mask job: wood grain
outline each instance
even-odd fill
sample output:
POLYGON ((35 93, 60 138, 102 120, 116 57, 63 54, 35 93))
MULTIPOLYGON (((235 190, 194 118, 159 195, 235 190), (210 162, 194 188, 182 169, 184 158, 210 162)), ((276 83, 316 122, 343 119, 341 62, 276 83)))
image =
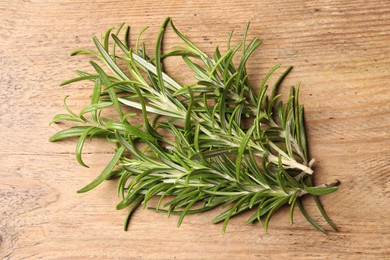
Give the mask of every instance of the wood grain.
MULTIPOLYGON (((20 1, 0 1, 0 166, 0 259, 7 259, 210 259, 276 259, 287 258, 310 259, 390 259, 390 11, 389 2, 385 0, 361 1, 260 1, 96 1, 52 0, 20 1), (248 226, 244 222, 246 216, 233 219, 224 237, 220 234, 221 226, 209 224, 216 211, 186 218, 180 229, 176 228, 177 217, 169 217, 145 210, 138 210, 133 217, 129 232, 122 232, 122 225, 126 212, 116 210, 115 182, 107 182, 89 193, 77 195, 76 190, 88 183, 104 166, 112 154, 112 148, 97 142, 86 145, 85 161, 92 167, 88 169, 78 166, 74 158, 75 142, 48 143, 48 137, 63 126, 47 126, 53 115, 63 111, 62 100, 69 93, 71 107, 77 109, 87 104, 92 87, 81 83, 64 89, 57 84, 71 77, 73 69, 88 68, 88 59, 84 57, 70 58, 69 53, 76 48, 93 46, 90 36, 99 34, 109 27, 125 21, 132 26, 131 38, 145 25, 151 26, 143 38, 146 43, 153 46, 161 22, 168 15, 173 18, 178 28, 209 54, 218 44, 223 48, 230 31, 235 30, 235 41, 241 39, 246 21, 251 20, 250 36, 260 36, 265 42, 247 65, 253 84, 258 84, 269 68, 280 62, 283 66, 294 65, 294 70, 288 77, 285 86, 301 82, 301 100, 305 107, 311 153, 317 162, 315 182, 320 183, 339 179, 342 183, 339 192, 323 197, 323 203, 341 231, 326 236, 314 230, 297 212, 295 225, 289 226, 286 208, 279 212, 271 222, 269 234, 264 234, 260 225, 248 226)), ((167 68, 179 82, 191 82, 191 75, 181 69, 182 63, 174 60, 167 68)), ((170 31, 166 38, 168 47, 181 42, 170 31)), ((323 224, 312 202, 307 200, 308 209, 323 224)))

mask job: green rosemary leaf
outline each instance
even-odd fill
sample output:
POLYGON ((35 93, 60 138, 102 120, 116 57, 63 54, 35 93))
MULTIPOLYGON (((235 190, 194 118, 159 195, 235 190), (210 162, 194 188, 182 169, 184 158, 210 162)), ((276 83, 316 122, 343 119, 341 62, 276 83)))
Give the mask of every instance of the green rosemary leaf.
POLYGON ((288 155, 291 157, 293 156, 292 141, 291 137, 292 138, 291 134, 293 127, 292 128, 293 121, 293 113, 291 110, 288 114, 285 124, 285 143, 288 155))
POLYGON ((131 205, 129 208, 127 216, 125 222, 124 226, 124 230, 126 231, 128 230, 128 226, 130 222, 130 219, 135 210, 140 206, 143 199, 143 196, 141 195, 136 198, 136 199, 131 205))
POLYGON ((296 138, 299 145, 301 146, 301 140, 300 133, 301 133, 299 121, 299 105, 298 101, 299 89, 299 84, 298 87, 296 89, 292 88, 294 93, 293 104, 294 117, 295 133, 296 138))
MULTIPOLYGON (((243 43, 243 48, 244 52, 239 65, 238 70, 238 76, 239 80, 241 78, 244 73, 244 75, 246 74, 245 69, 246 63, 249 58, 256 48, 261 45, 262 41, 260 41, 256 38, 254 38, 248 45, 246 50, 245 47, 245 43, 243 43)), ((240 92, 241 89, 239 87, 239 81, 237 81, 236 86, 237 91, 240 92)))
POLYGON ((309 187, 305 186, 304 189, 312 195, 314 195, 316 196, 329 194, 334 192, 337 191, 338 187, 337 186, 329 187, 309 187))
POLYGON ((86 139, 88 136, 90 132, 93 128, 94 127, 88 127, 80 137, 78 142, 76 146, 76 158, 80 165, 84 166, 85 167, 90 168, 83 162, 82 157, 82 149, 86 139))
POLYGON ((308 222, 315 228, 319 231, 325 234, 327 233, 325 229, 318 225, 308 214, 304 208, 300 198, 297 199, 297 204, 301 212, 308 222))
MULTIPOLYGON (((137 85, 133 85, 133 88, 137 94, 139 99, 139 103, 141 104, 142 111, 144 122, 145 128, 148 134, 149 134, 154 138, 160 139, 161 137, 154 128, 150 125, 149 120, 147 114, 147 110, 143 95, 141 93, 137 85)), ((151 140, 150 138, 149 140, 151 140)))
MULTIPOLYGON (((214 61, 218 61, 220 60, 222 56, 219 49, 219 46, 216 46, 213 56, 214 57, 214 61)), ((224 70, 224 65, 222 60, 221 63, 220 61, 217 67, 214 66, 213 68, 215 72, 220 72, 222 74, 224 70)), ((229 49, 226 51, 231 53, 231 50, 229 49)), ((210 72, 210 75, 214 74, 210 72)))
POLYGON ((291 186, 297 188, 303 188, 303 185, 297 182, 284 168, 282 164, 282 160, 280 154, 279 157, 279 166, 280 172, 284 178, 285 178, 287 183, 291 186))
POLYGON ((80 55, 91 55, 96 56, 97 54, 98 53, 85 49, 80 49, 73 51, 71 54, 71 56, 80 55))
POLYGON ((210 158, 215 156, 219 156, 223 154, 230 154, 235 153, 239 150, 236 148, 219 148, 221 149, 207 151, 196 154, 191 157, 191 159, 200 159, 201 157, 204 158, 210 158))
POLYGON ((326 213, 324 209, 319 200, 318 196, 313 196, 313 198, 316 204, 319 209, 321 214, 326 221, 329 225, 334 231, 338 231, 337 227, 332 221, 326 213))
MULTIPOLYGON (((116 62, 117 55, 116 54, 116 48, 117 44, 114 42, 113 46, 111 47, 113 47, 112 54, 112 59, 116 62)), ((118 36, 122 29, 125 24, 124 22, 121 24, 120 24, 117 30, 115 35, 118 36)), ((108 54, 108 51, 107 52, 108 54)))
POLYGON ((227 81, 225 84, 225 86, 219 100, 219 113, 220 121, 222 128, 226 130, 226 108, 227 108, 226 101, 230 87, 232 86, 232 82, 235 78, 237 75, 237 73, 234 73, 227 81))
POLYGON ((115 42, 120 48, 123 52, 129 56, 130 55, 129 48, 121 41, 119 39, 115 34, 111 34, 111 36, 114 40, 115 42))
POLYGON ((230 51, 229 49, 223 56, 219 58, 210 72, 209 79, 211 79, 212 75, 213 77, 215 73, 217 68, 227 59, 229 58, 229 57, 232 53, 231 49, 230 51))
POLYGON ((110 175, 107 178, 107 180, 111 180, 119 178, 127 171, 125 170, 115 170, 113 171, 112 171, 110 175))
POLYGON ((113 73, 114 73, 123 80, 129 80, 129 79, 118 66, 108 53, 106 51, 99 41, 95 36, 93 39, 93 40, 103 59, 105 63, 109 66, 113 73))
POLYGON ((144 180, 141 182, 129 192, 128 193, 126 197, 118 204, 116 208, 119 210, 119 209, 123 209, 130 205, 138 196, 139 192, 145 189, 146 190, 150 187, 152 187, 160 182, 156 179, 152 178, 153 179, 144 180))
POLYGON ((269 187, 269 181, 268 181, 266 176, 263 171, 262 169, 261 171, 258 165, 251 149, 249 149, 249 155, 246 159, 249 171, 254 175, 249 175, 257 184, 266 189, 270 188, 269 187))
MULTIPOLYGON (((336 226, 329 217, 326 213, 318 197, 319 196, 312 196, 320 212, 323 217, 327 222, 331 228, 335 231, 337 231, 338 230, 336 226)), ((309 185, 311 186, 313 185, 312 180, 312 176, 309 176, 308 181, 309 185)), ((334 185, 338 185, 338 179, 334 184, 334 185)))
POLYGON ((283 191, 283 192, 287 194, 289 193, 288 189, 287 184, 284 177, 281 172, 279 172, 279 171, 275 173, 276 180, 278 185, 283 191))
POLYGON ((176 189, 178 189, 174 186, 170 186, 169 188, 164 191, 161 195, 159 200, 155 209, 157 213, 159 210, 160 212, 160 206, 162 202, 165 197, 171 195, 172 192, 176 189))
MULTIPOLYGON (((189 67, 202 79, 208 79, 208 72, 203 68, 199 65, 190 60, 187 56, 183 56, 183 59, 188 66, 189 67)), ((211 85, 213 84, 211 83, 210 83, 211 85)))
POLYGON ((133 174, 133 173, 127 170, 124 170, 124 173, 120 176, 117 187, 117 193, 118 197, 120 194, 123 199, 125 196, 126 188, 126 184, 129 179, 133 174))
POLYGON ((268 231, 268 225, 270 220, 272 216, 275 212, 277 210, 286 203, 289 199, 289 197, 283 197, 274 202, 272 207, 266 217, 265 222, 264 220, 264 225, 265 233, 269 232, 268 231))
POLYGON ((106 167, 98 177, 92 182, 83 188, 78 191, 78 193, 83 193, 88 191, 94 188, 105 180, 107 179, 118 162, 123 153, 125 149, 122 145, 115 153, 113 157, 106 167))
POLYGON ((55 123, 57 123, 63 121, 67 121, 82 122, 80 123, 84 122, 84 120, 78 117, 72 115, 66 114, 58 114, 56 115, 55 115, 50 123, 50 124, 55 123))
POLYGON ((98 137, 103 137, 103 138, 107 136, 109 133, 110 135, 110 131, 107 130, 99 127, 96 127, 92 128, 89 132, 89 137, 91 141, 95 136, 98 137))
POLYGON ((161 27, 158 35, 156 44, 155 53, 155 60, 157 76, 159 84, 160 87, 162 92, 165 92, 164 81, 163 82, 162 71, 161 54, 162 42, 165 30, 165 28, 170 20, 169 16, 168 18, 166 18, 161 27))
POLYGON ((305 128, 304 121, 304 108, 302 104, 299 109, 299 123, 298 121, 300 132, 300 145, 302 149, 304 157, 304 158, 307 162, 307 144, 305 128))
POLYGON ((269 105, 272 109, 274 102, 275 102, 277 98, 274 98, 277 96, 277 92, 281 84, 285 78, 292 69, 294 67, 290 66, 279 76, 279 77, 277 81, 275 83, 272 89, 272 91, 270 97, 271 102, 270 103, 269 105))
POLYGON ((92 112, 96 112, 96 111, 113 105, 113 103, 111 102, 100 102, 102 103, 92 104, 86 107, 82 110, 81 109, 80 116, 81 116, 87 113, 92 112))
MULTIPOLYGON (((102 90, 101 89, 101 82, 100 78, 98 78, 95 80, 95 84, 91 99, 91 105, 94 105, 99 103, 102 90)), ((96 110, 92 110, 94 111, 91 111, 93 121, 99 124, 100 124, 100 122, 97 111, 96 110)))
POLYGON ((243 56, 245 55, 246 49, 246 43, 247 35, 250 25, 250 21, 248 21, 245 28, 244 33, 243 42, 242 40, 243 44, 243 56))
MULTIPOLYGON (((258 102, 257 107, 257 113, 255 114, 259 115, 260 114, 262 109, 264 106, 264 99, 266 91, 268 87, 266 84, 266 83, 269 78, 280 66, 280 64, 279 64, 275 66, 266 74, 260 86, 260 89, 257 101, 258 102)), ((258 135, 259 137, 260 135, 260 123, 259 121, 260 119, 257 115, 255 122, 257 128, 256 131, 258 135)))
POLYGON ((217 191, 203 190, 205 193, 213 195, 226 196, 237 196, 246 195, 249 193, 245 191, 239 192, 234 192, 236 191, 230 192, 217 191))
MULTIPOLYGON (((232 217, 236 216, 245 211, 248 210, 248 205, 247 200, 250 198, 251 194, 248 194, 240 199, 233 207, 222 213, 213 220, 212 223, 215 224, 224 221, 224 222, 222 230, 223 235, 226 231, 227 225, 229 221, 232 217)), ((237 199, 238 198, 234 199, 237 200, 237 199)))
POLYGON ((257 201, 258 203, 258 198, 262 197, 264 194, 265 193, 270 190, 265 189, 263 190, 262 190, 258 192, 256 192, 254 196, 251 199, 249 204, 249 208, 252 208, 256 203, 257 201))
POLYGON ((106 123, 106 125, 107 129, 114 130, 116 130, 124 133, 125 134, 129 134, 140 138, 144 140, 154 141, 155 139, 154 137, 149 134, 148 134, 134 126, 124 123, 110 121, 106 123))
MULTIPOLYGON (((136 63, 138 63, 143 69, 148 71, 154 74, 155 75, 157 75, 157 70, 155 66, 151 63, 143 58, 133 53, 132 52, 132 57, 136 63)), ((161 71, 163 80, 165 82, 175 90, 181 89, 181 86, 170 77, 168 75, 161 71)))
POLYGON ((242 110, 242 107, 239 105, 238 104, 231 114, 229 119, 228 126, 228 132, 231 136, 232 134, 232 130, 234 125, 235 129, 240 128, 240 126, 238 122, 236 122, 236 115, 240 114, 239 113, 239 110, 242 110))
POLYGON ((266 197, 259 205, 257 215, 258 213, 257 218, 259 221, 260 223, 261 218, 271 211, 275 204, 277 204, 279 199, 285 197, 285 195, 280 196, 280 195, 278 196, 273 196, 275 197, 270 196, 266 197))
POLYGON ((104 38, 104 48, 107 53, 109 52, 108 48, 109 44, 109 39, 111 32, 114 28, 112 27, 106 31, 104 38))
POLYGON ((118 100, 117 97, 115 90, 113 88, 109 88, 111 84, 111 82, 107 75, 102 69, 101 67, 92 61, 91 60, 91 64, 98 73, 102 82, 106 87, 111 99, 112 103, 113 103, 116 110, 117 111, 120 118, 123 118, 123 113, 118 100))
POLYGON ((190 52, 186 50, 182 50, 178 49, 179 50, 172 50, 167 52, 163 54, 161 54, 161 59, 164 60, 165 58, 179 56, 183 57, 183 56, 196 58, 200 57, 197 54, 190 52))
POLYGON ((142 35, 148 28, 149 30, 149 26, 144 27, 142 30, 141 29, 137 36, 136 43, 136 50, 139 50, 139 42, 142 35))
POLYGON ((116 131, 115 133, 118 138, 119 142, 135 156, 141 161, 148 162, 152 164, 155 163, 153 160, 143 154, 135 145, 132 139, 133 138, 130 138, 127 140, 120 134, 116 131))
POLYGON ((202 193, 198 193, 200 194, 194 199, 193 198, 189 204, 188 202, 188 204, 181 213, 178 221, 177 227, 181 227, 179 226, 181 225, 184 218, 192 206, 202 198, 203 194, 202 193))
POLYGON ((142 203, 144 204, 144 208, 146 208, 147 204, 147 202, 155 196, 157 196, 159 193, 164 191, 172 187, 172 184, 168 183, 161 182, 153 187, 147 191, 144 197, 144 199, 142 203))
POLYGON ((68 94, 67 97, 66 95, 63 101, 63 104, 65 108, 69 114, 75 117, 78 117, 77 114, 72 111, 71 110, 68 106, 67 104, 67 100, 69 96, 68 94))
MULTIPOLYGON (((180 118, 181 117, 177 114, 173 113, 172 112, 160 109, 160 108, 149 105, 145 105, 145 107, 146 111, 152 113, 160 115, 165 116, 180 118)), ((118 98, 118 101, 128 106, 139 109, 142 109, 142 105, 140 103, 125 99, 126 98, 118 98)))
POLYGON ((174 198, 167 202, 162 206, 167 207, 169 206, 168 215, 169 216, 171 211, 175 209, 176 205, 177 205, 181 202, 185 201, 192 196, 197 194, 198 192, 198 188, 190 187, 185 187, 185 188, 180 190, 180 191, 174 198))
MULTIPOLYGON (((196 214, 205 212, 213 209, 221 205, 218 204, 217 205, 211 206, 205 206, 201 208, 197 209, 195 209, 191 210, 191 209, 186 212, 186 214, 196 214)), ((154 207, 149 207, 146 209, 153 210, 159 212, 168 213, 168 210, 160 209, 156 210, 158 209, 154 207)), ((171 213, 169 214, 175 215, 179 215, 183 212, 180 210, 173 210, 169 212, 171 213)))
POLYGON ((127 48, 129 49, 130 47, 130 26, 126 26, 125 32, 124 35, 124 42, 127 48))
POLYGON ((182 33, 177 30, 172 21, 173 20, 170 20, 170 24, 175 33, 186 43, 188 47, 200 56, 207 56, 206 54, 201 51, 201 50, 185 37, 182 33))
POLYGON ((57 133, 50 137, 49 141, 53 142, 56 141, 73 137, 77 137, 82 135, 88 128, 89 130, 89 126, 76 126, 57 132, 57 133))
POLYGON ((192 111, 194 106, 194 103, 193 92, 191 88, 187 88, 189 93, 190 101, 187 110, 185 118, 184 128, 185 132, 185 136, 187 137, 187 140, 190 140, 191 136, 192 125, 191 122, 192 111))
MULTIPOLYGON (((248 194, 241 198, 232 208, 229 212, 224 221, 222 231, 223 235, 226 231, 227 225, 230 219, 233 215, 238 213, 240 211, 240 207, 241 207, 243 203, 247 202, 248 198, 251 198, 249 197, 253 195, 252 194, 248 194)), ((246 209, 248 206, 244 207, 241 208, 246 209)))
POLYGON ((236 69, 234 68, 233 63, 233 59, 238 50, 241 48, 242 44, 243 43, 240 43, 232 50, 231 55, 228 56, 226 60, 224 65, 224 69, 222 77, 225 82, 228 78, 229 74, 233 74, 237 72, 238 73, 236 69))
POLYGON ((62 86, 69 85, 69 84, 81 81, 88 80, 93 80, 97 78, 97 76, 95 75, 90 75, 86 76, 83 76, 77 77, 63 82, 59 85, 62 86))
POLYGON ((253 125, 247 132, 242 140, 242 141, 239 148, 236 161, 236 169, 235 167, 236 173, 236 179, 240 181, 241 164, 245 150, 247 150, 247 144, 249 141, 255 128, 255 125, 253 125))
POLYGON ((289 202, 290 206, 290 224, 293 225, 293 217, 295 205, 298 198, 298 192, 295 192, 290 198, 289 202))
POLYGON ((163 170, 161 171, 167 170, 167 168, 152 168, 154 169, 149 169, 144 171, 140 174, 135 177, 130 183, 127 188, 128 190, 132 190, 132 188, 136 186, 138 184, 147 176, 154 172, 163 170))

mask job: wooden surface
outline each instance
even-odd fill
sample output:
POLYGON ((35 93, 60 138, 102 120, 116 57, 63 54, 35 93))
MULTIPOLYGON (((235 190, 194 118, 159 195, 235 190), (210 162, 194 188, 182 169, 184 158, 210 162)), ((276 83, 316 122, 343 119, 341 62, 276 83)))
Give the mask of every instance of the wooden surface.
MULTIPOLYGON (((211 4, 207 1, 46 1, 2 1, 0 6, 0 259, 53 259, 57 258, 86 259, 266 259, 296 258, 390 259, 390 1, 271 1, 217 1, 211 4), (287 209, 283 209, 271 220, 269 233, 265 235, 260 225, 247 226, 244 222, 247 215, 232 220, 225 235, 221 235, 221 225, 213 225, 209 222, 218 211, 187 217, 180 229, 176 228, 177 218, 139 209, 133 217, 128 233, 121 230, 126 211, 116 211, 115 181, 105 183, 87 194, 77 195, 76 191, 92 180, 110 158, 113 149, 98 142, 86 145, 85 161, 92 167, 87 169, 77 165, 74 154, 75 144, 73 140, 57 143, 48 143, 49 136, 64 126, 47 126, 53 115, 64 111, 62 104, 63 96, 70 94, 69 105, 76 110, 87 104, 92 87, 87 84, 76 84, 66 88, 58 87, 59 83, 73 76, 72 70, 88 68, 88 57, 70 57, 69 53, 76 48, 93 46, 91 37, 103 32, 109 27, 125 21, 132 26, 132 38, 144 25, 152 26, 143 38, 146 43, 153 46, 159 26, 167 15, 173 18, 178 28, 207 52, 211 53, 216 45, 224 46, 229 32, 234 29, 236 42, 241 39, 246 21, 251 20, 250 36, 260 36, 265 42, 248 63, 252 83, 258 84, 267 70, 277 63, 296 66, 283 86, 301 82, 301 100, 305 107, 311 154, 316 158, 315 179, 318 184, 339 179, 342 183, 338 192, 322 198, 326 209, 341 231, 324 235, 316 231, 297 212, 294 226, 289 225, 287 209)), ((179 82, 191 82, 190 74, 182 71, 182 62, 176 61, 166 67, 179 82)), ((320 223, 324 224, 312 202, 307 200, 308 209, 320 223)), ((167 35, 167 45, 181 44, 171 31, 167 35)))

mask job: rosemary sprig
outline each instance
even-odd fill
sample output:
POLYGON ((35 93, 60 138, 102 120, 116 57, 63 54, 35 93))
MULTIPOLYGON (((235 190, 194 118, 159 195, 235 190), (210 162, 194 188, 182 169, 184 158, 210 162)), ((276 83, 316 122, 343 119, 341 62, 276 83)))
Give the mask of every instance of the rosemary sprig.
POLYGON ((318 197, 336 191, 338 182, 325 185, 312 186, 313 160, 309 160, 302 105, 298 102, 299 87, 292 87, 286 104, 279 100, 278 88, 292 67, 286 69, 268 92, 268 78, 281 66, 274 66, 264 78, 256 95, 249 83, 246 68, 246 62, 262 41, 255 38, 246 43, 247 25, 243 41, 231 48, 231 34, 228 41, 228 49, 224 54, 217 48, 211 58, 182 34, 167 17, 159 31, 153 58, 147 55, 144 44, 139 43, 141 32, 133 50, 127 41, 130 28, 125 27, 125 38, 123 42, 117 37, 124 25, 120 26, 115 35, 110 28, 101 39, 93 38, 97 51, 81 49, 71 53, 93 55, 109 70, 104 70, 103 66, 90 61, 96 73, 77 71, 78 76, 61 84, 66 85, 80 81, 91 81, 94 85, 91 103, 78 114, 71 111, 64 102, 68 114, 59 114, 54 117, 53 122, 72 121, 82 124, 60 131, 51 137, 50 142, 79 136, 76 148, 76 158, 81 165, 86 166, 82 159, 82 147, 87 138, 99 137, 116 144, 114 156, 100 175, 78 192, 89 191, 107 179, 118 178, 118 193, 122 198, 116 209, 130 208, 125 228, 134 210, 156 196, 160 197, 158 204, 152 210, 179 215, 178 227, 187 214, 200 213, 218 207, 227 207, 226 211, 217 216, 212 223, 223 222, 223 233, 231 218, 243 212, 255 208, 247 223, 262 222, 266 231, 273 213, 286 204, 290 205, 290 220, 293 224, 293 214, 296 203, 307 220, 318 230, 325 232, 304 210, 301 199, 305 195, 312 195, 324 218, 332 228, 336 229, 319 202, 318 197), (170 56, 181 56, 186 65, 195 73, 196 83, 183 87, 162 70, 162 60, 170 56), (168 23, 185 45, 162 54, 161 46, 168 23), (127 120, 136 114, 124 114, 123 107, 129 107, 141 111, 143 118, 142 126, 134 125, 127 120), (117 119, 102 117, 101 111, 112 106, 118 115, 117 119), (241 56, 237 67, 233 61, 241 48, 241 56))

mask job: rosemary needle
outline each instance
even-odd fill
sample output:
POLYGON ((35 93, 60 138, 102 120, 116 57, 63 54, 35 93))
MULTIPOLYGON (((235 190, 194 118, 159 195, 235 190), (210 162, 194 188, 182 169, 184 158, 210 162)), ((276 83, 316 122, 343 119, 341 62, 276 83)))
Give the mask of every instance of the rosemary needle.
POLYGON ((312 185, 313 161, 308 158, 303 109, 298 100, 299 87, 291 87, 290 95, 285 104, 279 100, 277 92, 283 80, 293 67, 287 68, 272 87, 268 96, 268 79, 281 65, 274 66, 265 76, 256 95, 249 83, 245 63, 261 43, 258 37, 246 42, 248 23, 242 41, 233 47, 229 38, 227 51, 223 53, 217 48, 211 57, 185 37, 174 25, 169 17, 163 23, 158 34, 154 55, 149 57, 143 42, 140 46, 138 37, 134 50, 127 41, 130 28, 122 24, 114 35, 110 28, 101 39, 94 37, 95 51, 80 49, 71 54, 85 54, 98 58, 100 64, 90 61, 95 73, 76 71, 78 76, 61 84, 66 85, 80 81, 88 81, 94 85, 90 104, 78 114, 72 112, 64 102, 68 114, 59 114, 54 117, 53 122, 68 121, 78 122, 76 126, 61 131, 51 136, 50 141, 79 137, 76 149, 76 158, 81 165, 86 166, 82 159, 82 147, 87 138, 103 138, 116 145, 115 154, 101 174, 78 192, 89 191, 107 179, 118 178, 118 193, 122 198, 117 209, 129 208, 129 212, 125 225, 126 230, 132 213, 140 206, 145 207, 150 199, 156 196, 160 198, 157 206, 149 208, 156 211, 179 215, 178 227, 187 214, 201 213, 221 206, 229 208, 214 219, 213 223, 223 222, 223 233, 231 218, 253 208, 254 212, 247 223, 262 222, 266 231, 272 215, 285 204, 290 205, 290 220, 293 224, 293 212, 296 204, 310 224, 320 231, 325 232, 304 210, 301 197, 305 195, 313 196, 321 214, 332 228, 337 230, 319 203, 318 196, 328 194, 337 190, 338 182, 316 186, 312 185), (170 56, 180 56, 189 69, 193 71, 196 82, 188 86, 182 86, 163 71, 162 60, 170 56), (184 45, 166 53, 161 50, 164 34, 169 24, 178 37, 184 41, 184 45), (123 107, 130 107, 141 112, 144 121, 142 126, 133 125, 128 119, 136 114, 125 114, 123 107), (101 111, 112 106, 117 113, 116 117, 108 118, 102 116, 101 111), (237 67, 233 61, 241 48, 241 56, 237 67), (121 41, 118 36, 125 27, 125 42, 121 41))

